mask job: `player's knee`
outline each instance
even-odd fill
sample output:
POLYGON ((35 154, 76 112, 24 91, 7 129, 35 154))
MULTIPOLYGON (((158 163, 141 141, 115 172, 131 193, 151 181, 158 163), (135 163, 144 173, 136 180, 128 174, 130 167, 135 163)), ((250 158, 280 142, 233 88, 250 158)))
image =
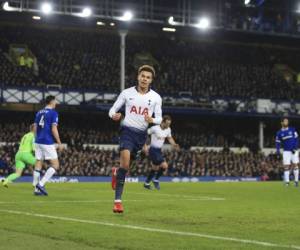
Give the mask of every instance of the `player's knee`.
POLYGON ((131 155, 129 150, 124 150, 122 151, 121 152, 120 159, 120 163, 121 167, 126 169, 128 170, 130 166, 130 155, 131 155))
POLYGON ((129 170, 129 168, 130 164, 128 163, 124 163, 122 164, 122 168, 125 168, 123 169, 129 170))
POLYGON ((152 170, 157 171, 159 168, 160 167, 156 165, 152 165, 152 170))
POLYGON ((58 160, 52 160, 51 163, 51 167, 52 167, 56 170, 58 170, 60 165, 58 160))
POLYGON ((58 170, 60 166, 59 167, 59 162, 57 165, 53 166, 52 167, 56 170, 58 170))
POLYGON ((120 162, 120 166, 125 169, 128 170, 130 165, 130 160, 128 159, 122 159, 120 162))
POLYGON ((42 162, 38 160, 37 160, 35 164, 35 170, 41 170, 42 166, 42 162))
POLYGON ((165 162, 164 161, 161 165, 161 169, 162 167, 165 171, 168 167, 168 164, 165 162))

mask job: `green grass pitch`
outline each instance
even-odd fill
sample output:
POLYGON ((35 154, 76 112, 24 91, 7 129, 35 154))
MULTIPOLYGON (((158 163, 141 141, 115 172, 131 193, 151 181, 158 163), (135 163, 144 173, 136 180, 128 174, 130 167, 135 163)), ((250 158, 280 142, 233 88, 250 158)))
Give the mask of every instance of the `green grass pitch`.
POLYGON ((147 249, 231 249, 300 249, 300 189, 293 186, 285 187, 281 182, 256 183, 161 183, 162 189, 158 191, 144 190, 141 183, 126 183, 123 203, 125 210, 125 214, 112 214, 113 193, 109 183, 96 183, 48 184, 47 189, 49 193, 49 197, 33 197, 30 183, 13 184, 7 189, 0 187, 0 249, 12 250, 17 249, 27 250, 70 249, 74 250, 111 249, 125 250, 130 249, 138 250, 147 249))

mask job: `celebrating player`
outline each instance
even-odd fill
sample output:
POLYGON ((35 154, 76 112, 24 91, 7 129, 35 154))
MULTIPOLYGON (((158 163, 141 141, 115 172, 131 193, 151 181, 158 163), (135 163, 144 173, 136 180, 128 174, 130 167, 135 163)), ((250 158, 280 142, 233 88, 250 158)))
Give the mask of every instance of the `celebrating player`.
POLYGON ((36 187, 35 192, 36 195, 39 192, 44 195, 48 195, 48 194, 45 188, 45 185, 57 171, 59 167, 59 163, 57 153, 55 146, 55 141, 57 142, 59 152, 63 149, 60 139, 57 127, 58 125, 58 114, 55 110, 57 103, 55 97, 50 95, 46 97, 46 107, 43 109, 37 112, 35 119, 35 126, 36 136, 35 141, 36 145, 35 154, 37 160, 35 166, 33 177, 33 185, 36 187), (41 168, 44 160, 49 160, 51 165, 50 166, 41 180, 39 182, 41 168))
POLYGON ((147 150, 152 164, 152 168, 144 184, 144 188, 151 189, 151 181, 153 181, 154 187, 158 190, 160 190, 159 178, 161 177, 164 172, 168 167, 168 165, 164 158, 162 154, 162 147, 164 143, 166 138, 173 147, 178 150, 179 146, 175 141, 171 134, 171 130, 170 126, 172 121, 170 116, 165 115, 161 124, 154 126, 148 129, 148 134, 151 135, 151 140, 150 149, 145 149, 147 150))
POLYGON ((123 213, 123 207, 121 199, 124 187, 125 177, 129 169, 131 155, 135 155, 140 150, 141 150, 147 139, 147 129, 149 124, 160 124, 162 120, 162 112, 161 108, 162 104, 162 100, 159 94, 149 88, 155 76, 155 71, 153 67, 148 65, 143 65, 138 70, 138 86, 123 90, 110 110, 108 115, 115 121, 121 121, 122 114, 118 112, 123 105, 125 105, 125 117, 121 124, 120 147, 120 166, 118 169, 114 168, 112 170, 112 186, 115 191, 115 198, 113 212, 118 213, 123 213))
POLYGON ((299 162, 298 141, 298 134, 295 129, 296 128, 290 127, 289 126, 289 121, 286 117, 281 120, 281 124, 282 128, 277 132, 276 137, 276 144, 277 154, 280 155, 280 148, 282 143, 283 145, 283 154, 284 176, 284 181, 288 187, 289 183, 289 179, 291 166, 292 164, 293 172, 294 176, 295 186, 298 187, 299 174, 299 170, 298 166, 299 162))
POLYGON ((16 170, 15 173, 10 174, 6 179, 2 180, 3 183, 2 183, 4 187, 8 187, 8 184, 14 181, 19 178, 22 174, 25 167, 28 165, 34 166, 36 162, 36 160, 32 153, 33 153, 34 149, 34 124, 30 125, 30 132, 26 133, 22 138, 19 147, 17 154, 15 156, 15 166, 16 170))

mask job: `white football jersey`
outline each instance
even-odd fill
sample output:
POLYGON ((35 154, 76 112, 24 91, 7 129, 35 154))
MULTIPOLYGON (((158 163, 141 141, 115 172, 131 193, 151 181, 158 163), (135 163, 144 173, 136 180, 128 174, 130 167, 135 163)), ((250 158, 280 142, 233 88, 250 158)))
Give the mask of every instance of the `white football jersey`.
POLYGON ((148 129, 148 134, 151 135, 151 142, 150 146, 153 147, 158 148, 162 148, 162 147, 164 143, 166 138, 172 136, 171 133, 171 128, 163 129, 162 129, 160 125, 155 125, 157 126, 152 126, 152 127, 148 129))
POLYGON ((154 91, 150 89, 146 94, 142 94, 138 92, 136 87, 132 87, 126 89, 122 91, 115 102, 112 107, 109 111, 109 116, 111 117, 119 111, 124 104, 125 106, 125 117, 121 125, 144 131, 148 128, 149 123, 145 121, 144 116, 148 114, 151 118, 154 113, 155 117, 153 120, 153 124, 160 124, 162 120, 162 100, 159 94, 154 91))

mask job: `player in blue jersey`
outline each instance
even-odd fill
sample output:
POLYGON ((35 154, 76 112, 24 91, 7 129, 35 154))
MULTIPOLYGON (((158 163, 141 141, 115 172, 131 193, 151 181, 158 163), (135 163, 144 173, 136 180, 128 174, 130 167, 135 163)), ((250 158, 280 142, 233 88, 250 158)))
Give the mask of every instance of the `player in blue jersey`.
POLYGON ((33 184, 35 187, 35 194, 38 195, 48 195, 48 194, 45 188, 45 185, 57 171, 59 167, 59 163, 56 149, 55 142, 57 142, 59 151, 63 150, 62 144, 60 138, 58 131, 58 114, 55 110, 57 103, 55 97, 50 95, 46 97, 46 107, 36 113, 34 124, 35 128, 35 154, 36 160, 35 168, 33 176, 33 184), (48 160, 50 162, 50 166, 41 180, 40 179, 40 174, 42 166, 44 160, 48 160))
POLYGON ((277 154, 280 155, 280 149, 282 144, 283 150, 283 154, 284 176, 284 181, 288 187, 289 184, 289 179, 291 167, 292 167, 294 176, 295 186, 298 187, 299 174, 299 170, 298 166, 299 162, 298 141, 298 134, 294 127, 289 127, 289 121, 286 117, 281 120, 281 124, 282 128, 277 132, 276 137, 276 146, 277 154))

